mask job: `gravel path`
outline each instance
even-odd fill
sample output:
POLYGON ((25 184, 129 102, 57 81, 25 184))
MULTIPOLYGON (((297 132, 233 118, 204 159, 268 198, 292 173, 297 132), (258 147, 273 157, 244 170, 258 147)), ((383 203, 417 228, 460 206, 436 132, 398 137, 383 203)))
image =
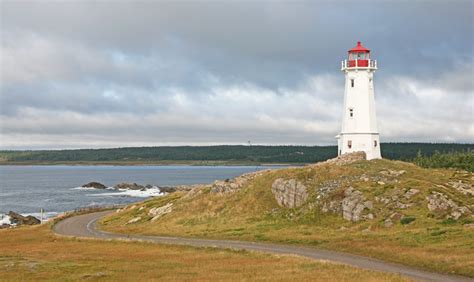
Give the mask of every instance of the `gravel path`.
POLYGON ((200 239, 157 236, 128 235, 112 233, 101 231, 96 228, 96 221, 113 211, 105 211, 75 216, 65 219, 57 223, 53 228, 54 232, 61 235, 80 237, 90 237, 104 239, 123 239, 152 242, 156 243, 165 244, 188 245, 198 247, 207 247, 228 248, 244 250, 257 251, 280 254, 287 254, 296 255, 319 260, 323 260, 350 265, 356 267, 377 271, 396 273, 419 280, 436 281, 474 281, 466 277, 434 273, 398 264, 384 262, 379 260, 345 253, 312 248, 286 245, 228 240, 200 239))

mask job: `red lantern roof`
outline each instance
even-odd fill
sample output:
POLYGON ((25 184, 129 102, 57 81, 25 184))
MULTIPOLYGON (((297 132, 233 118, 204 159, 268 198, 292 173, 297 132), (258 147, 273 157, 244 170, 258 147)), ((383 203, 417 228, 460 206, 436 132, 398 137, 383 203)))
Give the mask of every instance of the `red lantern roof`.
POLYGON ((357 41, 357 45, 356 47, 351 49, 348 51, 349 53, 358 52, 365 52, 370 53, 370 50, 362 46, 360 40, 358 43, 357 41))

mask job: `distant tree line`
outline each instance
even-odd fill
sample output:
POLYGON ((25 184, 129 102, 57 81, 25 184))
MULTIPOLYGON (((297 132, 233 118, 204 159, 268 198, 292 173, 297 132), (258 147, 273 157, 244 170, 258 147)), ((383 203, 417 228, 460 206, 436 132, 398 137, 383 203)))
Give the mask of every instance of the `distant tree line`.
POLYGON ((441 153, 437 151, 430 156, 424 156, 420 151, 417 155, 413 160, 414 163, 420 166, 428 168, 451 168, 467 170, 467 171, 474 172, 474 151, 470 151, 460 152, 454 151, 447 153, 441 153))
MULTIPOLYGON (((232 161, 246 163, 311 163, 326 160, 337 156, 337 146, 253 146, 231 145, 221 145, 219 146, 184 146, 168 147, 164 146, 156 147, 135 147, 104 149, 53 150, 19 151, 0 151, 0 163, 23 162, 128 162, 179 161, 232 161)), ((433 156, 432 162, 441 159, 440 155, 448 153, 452 155, 450 159, 457 158, 455 153, 472 154, 474 144, 447 144, 425 143, 385 143, 381 145, 383 158, 397 160, 414 161, 424 165, 433 156)), ((473 162, 471 157, 467 161, 473 162)))

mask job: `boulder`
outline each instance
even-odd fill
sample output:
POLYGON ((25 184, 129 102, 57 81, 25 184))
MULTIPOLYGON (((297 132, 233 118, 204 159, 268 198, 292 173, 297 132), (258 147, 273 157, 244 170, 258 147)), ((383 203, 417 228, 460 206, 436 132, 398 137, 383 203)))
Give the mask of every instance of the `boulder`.
POLYGON ((420 190, 412 188, 408 190, 404 195, 404 197, 407 199, 409 199, 413 196, 419 193, 420 191, 420 190))
POLYGON ((20 225, 36 225, 41 223, 41 221, 35 217, 30 215, 26 217, 12 211, 11 211, 7 214, 10 218, 10 222, 13 224, 20 225))
POLYGON ((272 191, 278 204, 283 207, 290 208, 294 208, 299 207, 307 201, 308 195, 307 189, 305 185, 298 181, 294 179, 287 180, 279 178, 273 182, 272 187, 272 191))
POLYGON ((150 220, 152 221, 154 221, 156 220, 165 214, 170 213, 172 210, 173 203, 169 203, 165 205, 160 207, 156 207, 149 210, 148 215, 154 217, 150 220))
POLYGON ((141 220, 141 217, 138 217, 134 218, 128 221, 127 224, 132 224, 137 222, 141 220))
POLYGON ((384 224, 384 226, 388 228, 389 227, 393 226, 393 223, 391 219, 390 218, 386 218, 388 219, 385 219, 384 224))
POLYGON ((364 210, 371 210, 374 204, 370 201, 366 201, 365 197, 363 196, 362 192, 355 190, 351 187, 344 192, 345 197, 341 203, 342 214, 344 219, 355 222, 364 219, 372 219, 373 215, 372 214, 364 216, 363 213, 364 210))
POLYGON ((106 189, 107 187, 101 183, 97 182, 90 182, 88 183, 83 185, 80 187, 87 188, 91 188, 102 189, 106 189))

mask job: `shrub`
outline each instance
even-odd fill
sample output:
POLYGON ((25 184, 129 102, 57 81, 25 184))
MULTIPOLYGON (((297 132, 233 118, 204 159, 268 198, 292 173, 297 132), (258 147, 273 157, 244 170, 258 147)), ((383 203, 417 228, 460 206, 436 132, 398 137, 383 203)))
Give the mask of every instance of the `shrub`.
POLYGON ((409 224, 414 221, 416 220, 416 218, 411 216, 406 216, 408 217, 404 217, 400 219, 400 223, 403 225, 409 224))

